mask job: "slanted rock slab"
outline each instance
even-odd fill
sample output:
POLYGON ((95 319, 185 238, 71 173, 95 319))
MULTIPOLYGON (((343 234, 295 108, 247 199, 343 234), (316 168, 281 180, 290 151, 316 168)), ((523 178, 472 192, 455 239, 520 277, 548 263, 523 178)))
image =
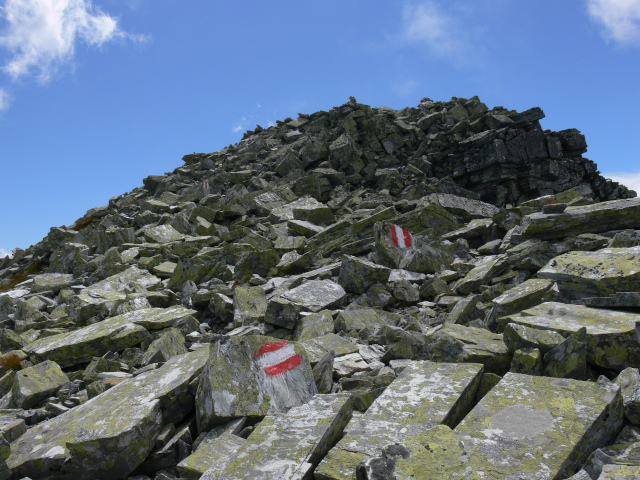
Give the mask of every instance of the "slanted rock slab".
POLYGON ((594 252, 570 252, 554 258, 538 272, 538 277, 555 281, 557 282, 560 293, 571 299, 576 300, 588 297, 604 297, 621 292, 635 292, 640 291, 640 247, 630 247, 628 248, 609 248, 598 250, 594 252))
POLYGON ((151 452, 157 435, 165 424, 180 422, 193 408, 193 397, 188 390, 189 383, 200 373, 208 357, 208 347, 173 358, 160 368, 127 380, 92 399, 47 422, 34 426, 12 444, 12 452, 6 462, 17 478, 23 477, 40 478, 50 475, 59 480, 84 480, 126 478, 151 452))
POLYGON ((373 403, 366 412, 351 424, 344 437, 329 453, 316 470, 315 475, 317 479, 330 480, 355 479, 355 467, 365 458, 379 455, 384 447, 389 444, 403 441, 407 438, 421 433, 436 425, 443 424, 453 427, 464 417, 471 408, 482 376, 483 366, 476 364, 458 364, 411 361, 406 367, 400 376, 390 384, 387 388, 373 403))
POLYGON ((619 371, 627 367, 640 367, 640 341, 637 335, 637 326, 640 322, 640 315, 629 313, 554 302, 547 302, 533 308, 524 310, 518 314, 504 317, 499 322, 504 325, 510 322, 541 330, 553 330, 566 338, 586 326, 588 343, 587 352, 587 362, 592 365, 608 368, 619 371))
POLYGON ((261 480, 293 480, 310 478, 314 469, 329 449, 342 434, 343 430, 351 418, 353 407, 353 401, 350 394, 317 394, 305 404, 293 408, 285 414, 268 415, 256 428, 247 440, 235 453, 219 474, 209 469, 200 479, 205 480, 244 480, 248 479, 261 480))

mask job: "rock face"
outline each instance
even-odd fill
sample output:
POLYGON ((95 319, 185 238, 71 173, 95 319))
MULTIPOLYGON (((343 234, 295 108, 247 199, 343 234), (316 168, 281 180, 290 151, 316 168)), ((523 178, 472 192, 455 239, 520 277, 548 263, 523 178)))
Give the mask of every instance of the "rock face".
POLYGON ((183 165, 167 175, 145 177, 143 186, 89 211, 70 227, 54 227, 43 241, 0 261, 0 480, 161 480, 455 478, 556 479, 636 478, 640 461, 640 202, 631 191, 598 175, 596 164, 582 157, 587 142, 575 128, 556 132, 541 130, 542 109, 534 108, 520 113, 499 107, 490 110, 476 98, 436 102, 425 98, 416 109, 372 108, 352 100, 332 110, 286 119, 273 127, 247 132, 241 142, 214 153, 185 155, 183 165))

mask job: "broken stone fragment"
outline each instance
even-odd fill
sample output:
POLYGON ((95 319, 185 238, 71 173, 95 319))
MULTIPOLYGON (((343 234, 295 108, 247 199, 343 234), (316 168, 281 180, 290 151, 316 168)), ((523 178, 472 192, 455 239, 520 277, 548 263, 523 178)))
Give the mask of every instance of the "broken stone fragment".
POLYGON ((549 293, 554 284, 554 280, 542 279, 530 279, 508 290, 493 300, 494 308, 494 314, 496 318, 516 313, 544 302, 551 300, 551 294, 549 293))
POLYGON ((33 293, 45 291, 51 291, 55 293, 76 283, 76 281, 72 274, 48 273, 38 275, 33 278, 33 283, 31 289, 33 293))
POLYGON ((490 332, 486 329, 453 324, 444 326, 430 337, 427 346, 427 355, 430 360, 442 362, 465 362, 480 363, 485 366, 485 370, 492 373, 503 374, 509 370, 512 358, 512 354, 503 341, 502 335, 490 332))
POLYGON ((330 280, 312 280, 288 291, 282 295, 282 298, 291 302, 300 307, 303 311, 316 312, 335 308, 341 306, 346 297, 346 293, 342 286, 330 280))
POLYGON ((263 289, 259 287, 243 286, 235 287, 233 301, 233 316, 234 326, 238 327, 246 325, 255 325, 264 322, 267 305, 267 300, 263 289))
POLYGON ((160 337, 153 341, 148 348, 142 360, 142 365, 146 366, 153 363, 163 363, 175 356, 187 353, 187 349, 185 345, 185 340, 181 331, 176 328, 167 328, 161 333, 160 337))
POLYGON ((542 356, 539 350, 534 348, 515 349, 511 365, 510 371, 514 373, 520 373, 530 375, 542 375, 543 361, 542 356))
POLYGON ((548 330, 538 329, 515 323, 508 323, 504 329, 503 334, 503 340, 512 353, 519 349, 524 349, 531 348, 538 349, 543 355, 552 349, 565 341, 565 337, 552 330, 548 330))
POLYGON ((301 316, 296 326, 294 334, 294 340, 299 341, 307 341, 328 334, 336 332, 332 313, 329 311, 321 311, 319 312, 301 316))
POLYGON ((556 346, 544 355, 544 374, 549 377, 567 378, 571 378, 579 380, 588 380, 587 353, 587 331, 586 327, 582 327, 568 338, 562 343, 556 346))
POLYGON ((358 352, 358 347, 349 340, 338 335, 331 333, 302 342, 301 344, 304 348, 308 359, 312 366, 314 365, 322 359, 329 351, 333 351, 336 357, 352 354, 358 352))
POLYGON ((201 377, 196 396, 196 414, 198 429, 201 432, 239 417, 262 417, 271 409, 282 411, 307 402, 317 391, 311 367, 300 345, 258 335, 251 335, 243 337, 230 337, 221 340, 213 347, 204 372, 201 377))
POLYGON ((63 385, 69 382, 69 378, 63 373, 59 365, 52 361, 45 361, 34 366, 26 368, 17 372, 13 383, 12 392, 12 402, 17 408, 28 409, 33 407, 46 398, 51 396, 63 385))
POLYGON ((339 277, 339 282, 347 291, 358 294, 362 294, 366 292, 371 285, 380 282, 385 283, 389 278, 391 270, 387 267, 373 263, 367 260, 348 255, 344 255, 342 261, 339 277))
POLYGON ((632 424, 636 425, 640 425, 640 374, 637 368, 627 368, 618 375, 613 382, 620 386, 624 405, 624 415, 626 420, 632 424))

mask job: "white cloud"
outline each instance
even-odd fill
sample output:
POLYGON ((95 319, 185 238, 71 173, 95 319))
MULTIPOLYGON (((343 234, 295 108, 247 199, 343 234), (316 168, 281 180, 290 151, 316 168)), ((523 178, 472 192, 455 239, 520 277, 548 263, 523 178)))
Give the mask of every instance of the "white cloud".
POLYGON ((483 48, 486 29, 477 23, 474 13, 474 7, 464 6, 431 0, 405 0, 402 12, 402 27, 397 37, 402 44, 407 44, 426 48, 430 54, 448 61, 459 67, 480 67, 486 59, 483 48), (446 5, 446 10, 442 5, 446 5))
POLYGON ((640 195, 640 172, 615 172, 611 173, 605 173, 601 174, 606 178, 609 178, 614 181, 626 186, 630 189, 636 191, 637 194, 640 195))
POLYGON ((640 46, 640 0, 588 0, 588 12, 592 19, 603 26, 605 38, 624 44, 640 46))
POLYGON ((90 0, 6 0, 2 14, 6 28, 0 34, 0 45, 10 52, 10 58, 2 68, 14 81, 24 76, 35 75, 42 82, 47 82, 60 67, 72 63, 78 42, 82 41, 91 46, 99 47, 116 38, 126 38, 136 41, 147 41, 145 36, 127 34, 119 29, 117 19, 94 7, 90 0))
POLYGON ((232 128, 232 132, 237 133, 243 131, 244 129, 243 125, 239 123, 236 123, 232 128))
POLYGON ((5 249, 0 248, 0 258, 4 258, 5 257, 10 256, 12 255, 4 250, 5 249))
POLYGON ((456 38, 453 18, 445 14, 438 6, 435 2, 428 1, 418 4, 406 4, 403 10, 403 30, 402 32, 404 39, 410 42, 418 42, 426 44, 434 53, 442 56, 454 53, 460 49, 460 44, 458 39, 456 38))
POLYGON ((2 88, 0 88, 0 111, 2 111, 8 109, 11 101, 11 99, 7 91, 2 88))
POLYGON ((413 79, 406 79, 408 80, 403 80, 396 83, 391 86, 394 92, 401 96, 408 96, 414 93, 419 85, 419 82, 413 79))

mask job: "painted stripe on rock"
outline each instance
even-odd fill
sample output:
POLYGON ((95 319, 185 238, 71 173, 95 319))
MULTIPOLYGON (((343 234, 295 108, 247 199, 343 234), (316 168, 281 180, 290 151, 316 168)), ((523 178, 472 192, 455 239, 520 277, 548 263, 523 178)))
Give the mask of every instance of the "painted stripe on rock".
POLYGON ((412 236, 410 232, 398 226, 399 225, 391 224, 391 233, 393 242, 396 247, 403 248, 410 248, 412 245, 412 236))
POLYGON ((281 342, 271 342, 264 345, 258 350, 254 354, 257 360, 258 365, 264 370, 267 375, 277 375, 288 372, 302 363, 302 357, 296 353, 293 345, 285 341, 281 342))

